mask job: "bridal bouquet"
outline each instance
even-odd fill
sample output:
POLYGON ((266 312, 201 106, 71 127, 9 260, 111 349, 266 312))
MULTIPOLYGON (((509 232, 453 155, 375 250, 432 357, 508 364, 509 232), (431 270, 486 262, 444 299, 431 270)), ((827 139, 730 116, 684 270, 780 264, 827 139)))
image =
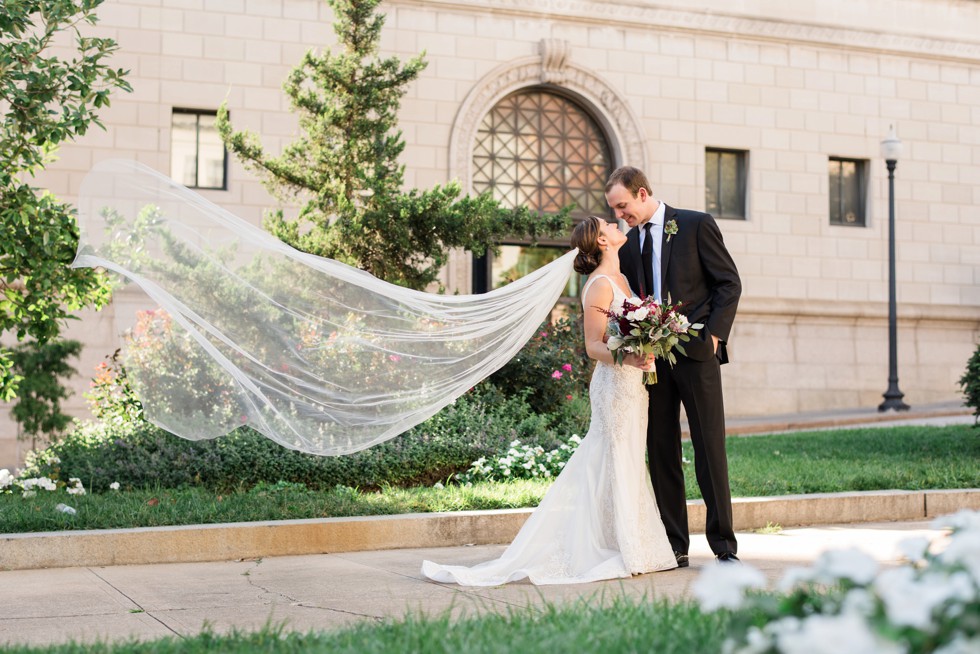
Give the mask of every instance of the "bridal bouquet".
MULTIPOLYGON (((703 325, 699 323, 691 324, 685 315, 679 312, 682 303, 671 304, 669 296, 666 303, 660 304, 651 295, 643 299, 634 297, 624 300, 621 305, 614 304, 607 310, 596 307, 609 318, 607 330, 607 345, 616 363, 621 365, 628 354, 645 355, 653 354, 656 359, 666 360, 672 367, 677 361, 673 349, 687 355, 681 343, 689 341, 691 336, 696 336, 703 325)), ((645 371, 644 384, 657 384, 656 370, 645 371)))

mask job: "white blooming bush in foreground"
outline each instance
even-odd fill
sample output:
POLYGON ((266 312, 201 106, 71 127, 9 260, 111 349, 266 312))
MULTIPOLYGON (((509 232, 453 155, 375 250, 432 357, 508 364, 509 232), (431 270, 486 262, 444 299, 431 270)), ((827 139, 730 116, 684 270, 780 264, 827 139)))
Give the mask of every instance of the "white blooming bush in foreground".
POLYGON ((500 481, 512 479, 548 478, 557 477, 571 456, 577 449, 583 439, 574 433, 567 442, 547 452, 542 447, 522 444, 520 440, 515 440, 510 443, 508 451, 504 455, 490 458, 482 457, 473 462, 467 472, 458 475, 458 480, 464 483, 478 481, 500 481))
POLYGON ((779 584, 777 593, 765 592, 765 579, 759 571, 747 565, 719 565, 706 568, 693 589, 704 611, 724 609, 733 611, 733 630, 724 647, 725 654, 841 654, 892 654, 919 653, 956 654, 980 653, 980 512, 964 511, 935 520, 932 527, 952 530, 949 535, 930 543, 924 537, 905 540, 900 547, 909 563, 880 571, 873 558, 856 549, 825 552, 811 568, 789 569, 779 584))
POLYGON ((19 490, 22 496, 28 498, 36 496, 38 490, 53 492, 63 486, 69 495, 83 495, 87 492, 81 480, 75 477, 69 478, 67 483, 57 481, 49 477, 36 477, 26 478, 13 475, 7 468, 0 469, 0 494, 10 494, 19 490))

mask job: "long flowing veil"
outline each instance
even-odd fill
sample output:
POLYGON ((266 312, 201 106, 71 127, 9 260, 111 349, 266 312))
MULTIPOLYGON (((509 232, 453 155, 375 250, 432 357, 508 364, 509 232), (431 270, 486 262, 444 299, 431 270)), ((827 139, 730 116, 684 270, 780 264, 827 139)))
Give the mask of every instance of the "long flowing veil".
POLYGON ((123 362, 148 420, 188 440, 215 438, 245 424, 284 446, 322 456, 355 452, 400 434, 434 414, 512 359, 554 307, 571 273, 574 250, 516 282, 482 295, 435 295, 395 286, 342 263, 299 252, 172 180, 136 162, 114 160, 98 164, 83 182, 79 203, 80 244, 73 267, 101 267, 133 282, 166 311, 136 324, 129 336, 141 346, 128 348, 123 362))

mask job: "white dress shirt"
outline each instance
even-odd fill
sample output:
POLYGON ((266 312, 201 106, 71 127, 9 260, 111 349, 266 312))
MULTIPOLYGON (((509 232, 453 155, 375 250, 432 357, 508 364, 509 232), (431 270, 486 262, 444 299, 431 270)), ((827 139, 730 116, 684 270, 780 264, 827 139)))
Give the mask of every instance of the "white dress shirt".
MULTIPOLYGON (((665 204, 660 202, 657 209, 648 222, 651 224, 650 235, 653 240, 653 249, 652 264, 653 268, 651 277, 654 285, 654 296, 662 300, 662 281, 660 277, 660 267, 663 231, 665 214, 665 204)), ((638 226, 640 230, 639 237, 640 251, 642 252, 645 240, 646 230, 645 231, 645 223, 638 226)))

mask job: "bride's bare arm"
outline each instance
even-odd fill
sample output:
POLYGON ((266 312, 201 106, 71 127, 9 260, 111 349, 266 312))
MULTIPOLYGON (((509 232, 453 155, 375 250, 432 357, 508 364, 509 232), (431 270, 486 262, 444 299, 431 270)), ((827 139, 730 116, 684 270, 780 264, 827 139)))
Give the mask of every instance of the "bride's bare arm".
MULTIPOLYGON (((608 318, 596 307, 609 307, 613 298, 613 291, 609 279, 601 279, 590 285, 583 302, 584 312, 584 325, 586 352, 594 360, 610 364, 616 363, 606 344, 606 329, 608 318)), ((625 364, 646 370, 652 368, 652 360, 649 364, 633 355, 629 355, 624 360, 625 364)))

